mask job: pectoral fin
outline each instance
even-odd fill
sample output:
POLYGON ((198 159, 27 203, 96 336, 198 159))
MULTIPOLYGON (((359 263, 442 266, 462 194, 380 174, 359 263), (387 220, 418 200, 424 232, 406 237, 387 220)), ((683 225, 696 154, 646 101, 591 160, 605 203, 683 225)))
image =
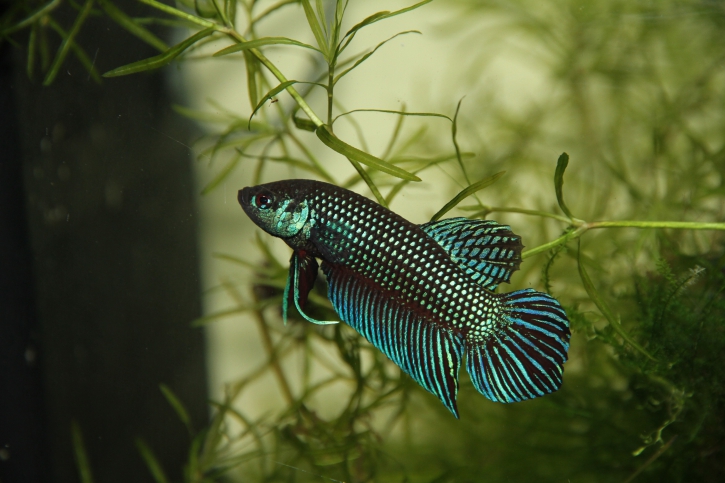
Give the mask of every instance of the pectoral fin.
POLYGON ((308 316, 304 313, 303 309, 306 304, 309 294, 314 286, 318 271, 318 264, 315 258, 300 251, 294 251, 290 263, 290 269, 283 297, 283 319, 285 326, 287 322, 288 307, 290 303, 295 306, 301 316, 310 322, 320 325, 336 324, 338 321, 319 321, 308 316))

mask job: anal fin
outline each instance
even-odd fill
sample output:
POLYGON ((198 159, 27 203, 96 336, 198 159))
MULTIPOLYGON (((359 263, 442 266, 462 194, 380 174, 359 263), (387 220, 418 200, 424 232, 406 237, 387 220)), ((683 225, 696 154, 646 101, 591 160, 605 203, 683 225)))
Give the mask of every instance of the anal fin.
POLYGON ((456 399, 458 388, 458 374, 463 354, 463 340, 430 316, 411 306, 365 277, 347 268, 323 263, 322 267, 328 281, 328 297, 340 317, 386 355, 425 389, 438 397, 449 410, 458 418, 456 399))

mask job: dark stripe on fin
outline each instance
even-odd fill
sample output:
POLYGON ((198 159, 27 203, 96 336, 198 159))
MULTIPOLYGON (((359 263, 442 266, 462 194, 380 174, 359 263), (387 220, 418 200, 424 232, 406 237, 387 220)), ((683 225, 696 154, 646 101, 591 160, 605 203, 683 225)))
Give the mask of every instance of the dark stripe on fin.
POLYGON ((466 341, 467 369, 474 385, 479 392, 493 401, 508 403, 539 397, 557 391, 562 383, 563 365, 567 358, 570 336, 569 323, 564 311, 556 300, 548 295, 531 289, 500 295, 504 311, 501 329, 485 341, 466 341))
POLYGON ((509 282, 512 273, 519 269, 521 261, 521 252, 523 248, 520 237, 512 232, 509 226, 499 224, 491 220, 472 220, 465 218, 451 218, 419 225, 423 230, 446 250, 454 261, 478 284, 490 290, 494 290, 500 282, 509 282))
POLYGON ((424 388, 438 397, 449 410, 458 418, 456 399, 458 388, 458 373, 462 359, 463 341, 447 329, 437 325, 435 321, 412 306, 403 302, 391 292, 381 288, 366 278, 347 268, 323 263, 322 268, 328 280, 328 296, 334 308, 341 318, 386 355, 424 388))

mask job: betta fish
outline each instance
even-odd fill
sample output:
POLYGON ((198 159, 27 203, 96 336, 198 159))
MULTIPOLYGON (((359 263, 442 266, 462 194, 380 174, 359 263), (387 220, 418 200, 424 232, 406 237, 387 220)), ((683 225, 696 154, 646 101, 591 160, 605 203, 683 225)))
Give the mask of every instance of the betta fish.
POLYGON ((549 394, 559 389, 569 346, 570 333, 568 318, 559 303, 549 295, 529 288, 509 293, 494 293, 497 284, 508 281, 521 262, 522 240, 507 226, 492 221, 453 218, 416 225, 365 197, 331 184, 310 180, 287 180, 241 189, 237 197, 245 213, 266 232, 285 241, 293 250, 283 302, 284 322, 290 301, 305 320, 320 324, 338 323, 312 319, 303 310, 318 273, 318 258, 328 283, 328 297, 337 315, 381 351, 424 388, 436 396, 457 417, 458 371, 465 353, 467 370, 476 389, 490 400, 505 403, 521 401, 549 394))

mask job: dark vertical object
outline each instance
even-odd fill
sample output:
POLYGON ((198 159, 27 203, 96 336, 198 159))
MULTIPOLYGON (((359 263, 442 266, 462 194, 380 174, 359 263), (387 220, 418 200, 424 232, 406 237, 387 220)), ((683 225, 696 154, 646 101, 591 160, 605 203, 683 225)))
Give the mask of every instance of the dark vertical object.
POLYGON ((10 46, 6 43, 0 46, 0 482, 37 482, 47 478, 46 452, 41 383, 37 357, 39 337, 33 297, 32 266, 25 213, 20 143, 12 85, 10 46))
MULTIPOLYGON (((139 436, 148 443, 172 479, 180 480, 190 443, 187 431, 160 392, 159 383, 166 383, 186 406, 198 428, 207 418, 203 333, 188 324, 200 314, 199 278, 190 150, 186 147, 190 127, 170 111, 171 100, 165 90, 162 72, 106 80, 97 86, 71 54, 51 88, 27 80, 24 52, 15 51, 14 88, 22 151, 26 206, 35 283, 35 299, 40 331, 39 363, 42 374, 48 454, 49 482, 70 482, 78 480, 70 433, 71 421, 76 420, 83 434, 95 482, 151 481, 150 475, 133 442, 139 436)), ((101 72, 158 53, 101 16, 92 16, 77 39, 101 72)), ((148 16, 147 8, 133 1, 116 1, 116 5, 131 15, 148 16)), ((67 7, 67 18, 57 19, 69 27, 78 12, 67 7)))

